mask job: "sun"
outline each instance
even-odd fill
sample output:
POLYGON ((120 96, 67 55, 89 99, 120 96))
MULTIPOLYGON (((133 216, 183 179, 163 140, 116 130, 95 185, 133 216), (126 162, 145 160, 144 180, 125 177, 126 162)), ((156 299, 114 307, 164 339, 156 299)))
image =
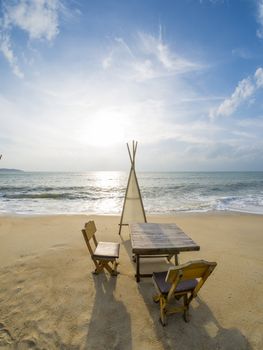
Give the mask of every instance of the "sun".
POLYGON ((115 118, 109 115, 110 116, 101 116, 97 118, 90 123, 88 127, 89 128, 87 138, 87 143, 92 146, 101 147, 105 147, 113 145, 119 143, 124 142, 124 128, 119 118, 115 118))

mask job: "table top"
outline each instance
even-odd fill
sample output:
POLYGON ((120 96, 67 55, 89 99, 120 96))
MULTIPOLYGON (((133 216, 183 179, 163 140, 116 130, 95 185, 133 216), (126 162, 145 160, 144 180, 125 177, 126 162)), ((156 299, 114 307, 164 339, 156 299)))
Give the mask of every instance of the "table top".
POLYGON ((185 233, 174 223, 170 224, 146 223, 133 223, 129 225, 130 229, 132 251, 135 254, 155 255, 160 254, 173 254, 178 253, 182 251, 193 251, 200 250, 200 246, 198 245, 185 233))

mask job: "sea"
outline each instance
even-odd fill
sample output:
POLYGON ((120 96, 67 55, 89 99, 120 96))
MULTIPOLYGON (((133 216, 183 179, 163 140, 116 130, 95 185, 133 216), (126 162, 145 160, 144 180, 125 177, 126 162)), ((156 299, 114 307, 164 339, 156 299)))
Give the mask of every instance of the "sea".
MULTIPOLYGON (((0 173, 0 215, 31 215, 54 214, 106 214, 121 215, 129 173, 119 172, 94 171, 89 172, 20 172, 0 173)), ((239 212, 259 214, 263 214, 263 172, 137 172, 137 177, 146 214, 160 214, 171 215, 177 213, 221 211, 219 212, 239 212)))

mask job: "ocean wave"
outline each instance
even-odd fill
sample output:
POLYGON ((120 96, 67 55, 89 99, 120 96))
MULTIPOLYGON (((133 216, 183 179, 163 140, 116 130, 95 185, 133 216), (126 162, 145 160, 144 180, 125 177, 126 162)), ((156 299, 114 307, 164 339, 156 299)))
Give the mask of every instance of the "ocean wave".
MULTIPOLYGON (((73 213, 85 212, 107 214, 121 214, 128 178, 128 174, 121 173, 109 174, 92 172, 83 174, 55 173, 25 173, 21 176, 11 175, 0 177, 0 213, 73 213)), ((173 214, 177 212, 205 212, 213 210, 226 211, 235 211, 257 213, 263 214, 263 173, 142 173, 137 174, 146 213, 161 214, 173 214)))
POLYGON ((76 186, 72 187, 64 186, 58 187, 60 186, 36 186, 32 185, 30 186, 0 186, 0 192, 10 192, 17 191, 30 192, 35 191, 39 192, 40 191, 45 192, 52 191, 55 189, 54 188, 58 191, 78 191, 83 190, 83 186, 76 186))
POLYGON ((7 200, 12 200, 19 199, 17 200, 28 199, 26 200, 35 199, 41 199, 62 200, 79 200, 98 201, 110 199, 114 199, 118 200, 124 197, 120 195, 119 196, 113 195, 101 195, 103 194, 98 195, 94 194, 90 195, 87 193, 79 193, 75 194, 67 193, 18 193, 12 194, 5 194, 0 196, 1 197, 7 200))
POLYGON ((17 194, 6 194, 2 196, 3 198, 10 199, 63 199, 61 200, 68 199, 75 199, 71 196, 73 195, 62 193, 48 193, 24 194, 19 193, 17 194))

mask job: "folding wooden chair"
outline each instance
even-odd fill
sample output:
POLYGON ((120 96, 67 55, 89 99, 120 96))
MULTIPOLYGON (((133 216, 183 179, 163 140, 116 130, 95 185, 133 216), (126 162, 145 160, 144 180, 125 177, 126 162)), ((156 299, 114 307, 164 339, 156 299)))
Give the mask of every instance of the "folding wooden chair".
POLYGON ((160 306, 160 321, 164 327, 166 324, 166 315, 179 312, 184 312, 184 318, 185 322, 190 322, 189 310, 189 306, 192 300, 196 297, 198 292, 214 269, 218 263, 214 262, 209 262, 202 260, 196 260, 198 261, 193 261, 180 265, 172 267, 166 272, 153 272, 153 281, 158 294, 153 297, 154 302, 159 302, 160 306), (184 301, 183 305, 171 306, 172 298, 179 300, 182 296, 184 301))
POLYGON ((95 265, 95 269, 94 274, 97 274, 101 272, 105 269, 113 276, 117 276, 117 267, 118 263, 115 259, 119 258, 119 254, 120 244, 111 242, 97 242, 95 235, 97 230, 94 221, 90 221, 85 224, 85 228, 81 230, 86 243, 92 259, 95 265), (93 239, 93 243, 91 246, 91 237, 93 239), (95 247, 95 252, 92 247, 93 246, 95 247))

